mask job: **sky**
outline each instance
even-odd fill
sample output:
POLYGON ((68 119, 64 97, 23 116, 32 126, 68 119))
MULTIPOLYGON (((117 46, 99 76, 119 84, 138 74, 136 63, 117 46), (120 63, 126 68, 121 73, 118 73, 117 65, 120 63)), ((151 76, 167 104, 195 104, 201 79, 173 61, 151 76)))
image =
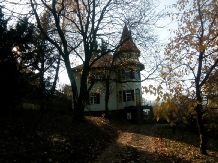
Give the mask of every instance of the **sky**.
MULTIPOLYGON (((158 23, 160 26, 164 26, 164 28, 161 28, 157 29, 157 30, 159 37, 160 41, 165 44, 167 44, 170 37, 172 37, 172 36, 169 30, 170 29, 176 30, 177 28, 177 27, 176 23, 173 23, 169 17, 167 17, 164 19, 159 21, 158 23)), ((173 4, 176 4, 177 0, 160 0, 160 4, 157 10, 163 10, 170 11, 166 7, 173 4)), ((146 100, 148 104, 153 102, 156 98, 156 96, 144 93, 143 96, 146 100)), ((154 83, 154 81, 150 80, 143 82, 142 85, 143 86, 153 85, 154 83)), ((162 52, 163 54, 163 51, 162 52)))
MULTIPOLYGON (((176 24, 171 22, 171 21, 168 16, 167 18, 164 19, 159 21, 158 24, 166 27, 157 30, 158 34, 159 32, 159 37, 162 43, 167 43, 171 35, 170 34, 169 29, 175 29, 177 28, 176 24)), ((160 4, 157 10, 162 10, 166 8, 169 5, 175 4, 178 1, 176 0, 159 0, 160 4)), ((59 75, 59 79, 60 83, 65 84, 70 84, 68 77, 65 70, 63 70, 59 75)), ((156 98, 155 96, 148 94, 143 94, 143 97, 146 99, 147 103, 153 103, 153 102, 156 98)), ((142 83, 142 86, 145 85, 153 84, 153 81, 147 81, 142 83)))

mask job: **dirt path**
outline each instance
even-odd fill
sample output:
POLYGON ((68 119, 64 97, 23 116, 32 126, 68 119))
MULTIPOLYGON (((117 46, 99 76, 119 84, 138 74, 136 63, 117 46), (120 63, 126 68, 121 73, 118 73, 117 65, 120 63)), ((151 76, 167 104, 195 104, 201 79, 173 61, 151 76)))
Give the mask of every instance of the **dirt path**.
POLYGON ((154 137, 154 133, 157 128, 157 125, 133 125, 125 132, 121 133, 116 143, 113 144, 107 149, 105 151, 99 158, 95 163, 154 163, 158 162, 159 163, 163 163, 172 162, 165 156, 161 154, 162 151, 164 154, 164 148, 163 144, 158 144, 160 143, 159 138, 154 137), (160 153, 160 146, 162 148, 160 153))

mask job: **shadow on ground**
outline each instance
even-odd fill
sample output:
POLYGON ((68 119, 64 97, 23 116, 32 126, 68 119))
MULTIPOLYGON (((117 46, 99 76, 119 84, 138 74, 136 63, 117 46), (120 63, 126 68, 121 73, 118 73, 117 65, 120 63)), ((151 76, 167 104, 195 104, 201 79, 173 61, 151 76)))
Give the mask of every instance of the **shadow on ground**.
POLYGON ((109 121, 102 118, 89 117, 88 116, 84 122, 77 124, 73 123, 71 115, 67 115, 52 113, 46 113, 42 120, 33 132, 31 128, 40 116, 39 111, 28 110, 24 111, 14 112, 12 114, 2 115, 0 117, 0 162, 48 162, 64 162, 80 163, 93 162, 109 145, 116 140, 119 134, 115 126, 112 125, 109 121))
POLYGON ((124 145, 120 143, 116 143, 110 150, 109 152, 108 150, 104 157, 100 158, 95 162, 98 163, 140 163, 174 163, 178 162, 181 163, 188 163, 191 161, 187 161, 181 158, 171 157, 173 156, 167 156, 164 154, 162 154, 154 152, 149 152, 143 149, 138 149, 140 148, 129 145, 124 145))
MULTIPOLYGON (((191 145, 198 147, 199 139, 199 133, 198 128, 196 125, 188 126, 183 125, 176 128, 175 133, 173 133, 173 131, 172 127, 168 124, 139 124, 141 125, 136 125, 137 127, 130 131, 133 133, 141 134, 146 136, 150 136, 160 138, 170 139, 179 141, 184 142, 191 145), (148 132, 147 129, 148 128, 152 127, 150 126, 156 126, 156 128, 157 128, 155 133, 148 132), (194 142, 193 140, 194 138, 194 142)), ((208 140, 214 140, 216 141, 218 137, 218 135, 213 133, 209 131, 208 134, 208 140)))

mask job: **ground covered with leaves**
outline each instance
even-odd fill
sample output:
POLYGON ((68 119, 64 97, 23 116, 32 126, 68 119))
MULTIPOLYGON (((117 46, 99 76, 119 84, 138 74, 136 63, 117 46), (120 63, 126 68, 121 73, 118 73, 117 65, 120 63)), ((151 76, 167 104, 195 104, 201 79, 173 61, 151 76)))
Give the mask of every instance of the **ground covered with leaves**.
POLYGON ((189 126, 184 125, 178 126, 174 134, 172 129, 173 128, 168 125, 164 125, 159 127, 157 131, 155 132, 155 136, 156 138, 155 143, 157 146, 157 152, 162 153, 168 157, 170 157, 172 161, 177 160, 176 162, 181 162, 212 163, 217 163, 218 161, 218 137, 217 133, 212 131, 208 131, 207 148, 208 155, 207 156, 199 154, 199 137, 197 125, 193 125, 189 126))
POLYGON ((30 162, 34 163, 38 162, 71 163, 142 163, 188 163, 192 162, 203 163, 214 163, 218 162, 218 141, 217 134, 209 135, 208 144, 208 156, 199 155, 199 137, 196 125, 189 128, 186 126, 177 127, 175 134, 169 125, 155 124, 143 124, 139 125, 127 123, 126 121, 116 120, 107 120, 101 117, 85 117, 85 121, 81 123, 76 123, 72 121, 72 115, 52 113, 46 113, 35 129, 34 126, 40 116, 38 111, 30 111, 15 112, 5 115, 0 115, 0 162, 30 162))
POLYGON ((0 162, 56 162, 63 162, 84 163, 93 162, 110 144, 118 138, 120 132, 128 126, 123 123, 113 123, 101 117, 86 117, 84 122, 75 124, 72 120, 72 115, 67 115, 51 113, 45 115, 35 131, 32 131, 33 125, 41 115, 37 112, 28 111, 22 112, 15 112, 7 115, 1 116, 0 135, 0 162))
POLYGON ((199 139, 198 132, 196 126, 189 128, 185 126, 178 127, 174 134, 171 127, 167 124, 159 124, 149 125, 145 124, 143 125, 134 125, 130 126, 128 130, 122 133, 117 140, 116 143, 112 144, 96 162, 97 163, 112 163, 110 162, 119 163, 195 163, 218 163, 218 140, 216 135, 210 135, 208 142, 208 156, 202 155, 199 154, 199 139))

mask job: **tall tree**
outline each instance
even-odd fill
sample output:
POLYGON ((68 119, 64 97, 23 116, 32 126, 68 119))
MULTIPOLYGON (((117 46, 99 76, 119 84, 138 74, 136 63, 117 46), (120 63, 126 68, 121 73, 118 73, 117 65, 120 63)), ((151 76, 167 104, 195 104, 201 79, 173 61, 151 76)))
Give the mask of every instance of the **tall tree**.
POLYGON ((31 7, 39 28, 46 39, 56 47, 63 59, 71 85, 73 94, 73 99, 75 107, 75 118, 80 120, 83 119, 84 105, 84 101, 88 100, 87 78, 91 66, 100 58, 107 53, 97 56, 94 60, 90 61, 95 52, 95 45, 97 40, 104 39, 109 42, 111 51, 114 51, 117 47, 118 40, 117 39, 117 34, 123 26, 124 22, 128 23, 130 27, 136 31, 135 33, 140 34, 142 38, 148 42, 154 39, 149 35, 150 31, 147 29, 154 25, 158 16, 151 15, 153 9, 152 5, 153 1, 140 0, 140 2, 136 3, 124 0, 118 1, 109 0, 105 1, 93 0, 92 1, 88 0, 80 1, 76 0, 72 1, 66 0, 53 0, 49 2, 43 0, 39 1, 33 0, 29 0, 31 7), (77 56, 83 61, 83 68, 81 76, 81 87, 77 90, 75 79, 71 71, 70 54, 77 56), (43 9, 50 13, 53 21, 54 28, 48 32, 43 29, 41 20, 40 19, 40 14, 43 9), (63 29, 60 23, 65 22, 65 26, 63 29))
POLYGON ((188 96, 188 97, 193 96, 195 100, 195 104, 194 107, 196 114, 197 123, 199 128, 200 144, 200 153, 207 154, 206 148, 207 136, 205 127, 202 120, 202 117, 207 110, 203 102, 202 98, 204 93, 203 88, 211 75, 213 74, 218 63, 218 50, 217 43, 218 39, 217 26, 218 10, 217 1, 213 0, 209 0, 205 1, 201 0, 186 1, 178 0, 174 7, 180 12, 172 15, 172 19, 177 20, 178 24, 178 30, 174 31, 175 37, 170 39, 171 41, 166 48, 165 56, 169 63, 167 66, 163 67, 162 76, 166 83, 170 88, 168 94, 175 94, 179 92, 188 96))
POLYGON ((31 55, 29 44, 32 40, 33 26, 28 23, 27 19, 23 19, 18 22, 14 27, 9 28, 8 25, 10 19, 5 18, 0 7, 0 49, 1 53, 0 58, 0 69, 1 79, 0 83, 1 95, 1 100, 2 108, 6 109, 11 107, 14 108, 20 100, 20 99, 25 93, 27 83, 24 83, 27 76, 24 76, 25 72, 25 68, 24 63, 28 63, 31 57, 30 53, 31 55))
MULTIPOLYGON (((38 96, 40 97, 40 107, 43 112, 44 109, 45 101, 49 101, 51 103, 48 99, 53 96, 54 92, 55 92, 56 84, 57 83, 60 64, 60 56, 59 54, 51 43, 46 40, 39 29, 37 29, 34 34, 35 42, 34 46, 34 50, 35 60, 33 65, 32 68, 33 69, 38 71, 39 81, 39 92, 38 96)), ((46 33, 49 29, 50 31, 52 27, 52 23, 51 23, 49 14, 45 12, 41 17, 40 19, 42 23, 42 26, 46 33)))

